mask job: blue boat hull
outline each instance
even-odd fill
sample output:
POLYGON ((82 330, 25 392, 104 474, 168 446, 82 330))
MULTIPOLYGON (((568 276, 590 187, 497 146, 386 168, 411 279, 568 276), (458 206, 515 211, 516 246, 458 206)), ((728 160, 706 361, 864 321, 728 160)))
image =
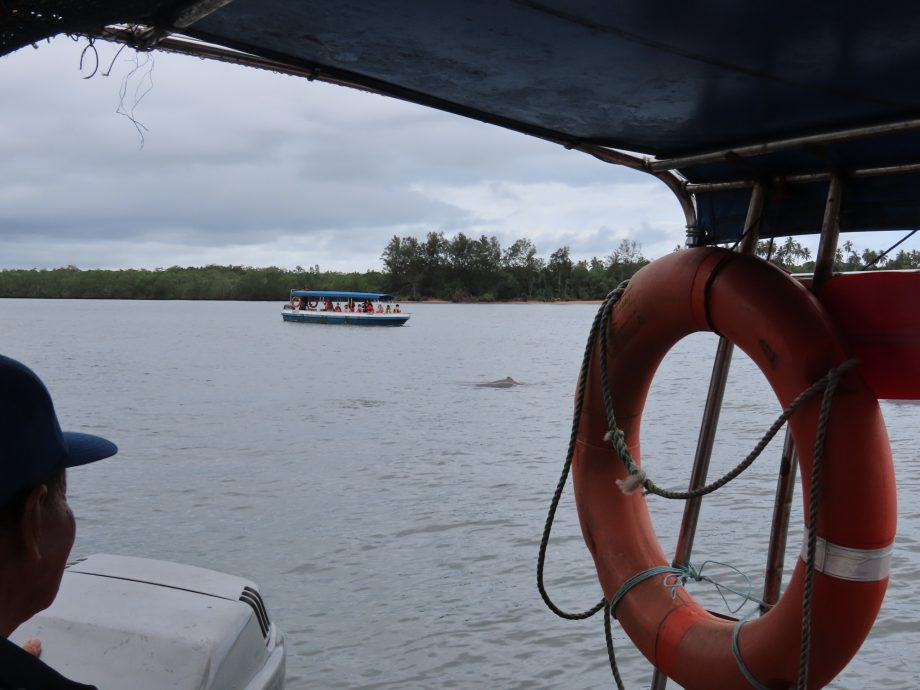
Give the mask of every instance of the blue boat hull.
POLYGON ((293 322, 372 327, 401 326, 409 320, 410 316, 406 314, 360 314, 341 312, 326 312, 285 310, 281 312, 283 320, 293 322))

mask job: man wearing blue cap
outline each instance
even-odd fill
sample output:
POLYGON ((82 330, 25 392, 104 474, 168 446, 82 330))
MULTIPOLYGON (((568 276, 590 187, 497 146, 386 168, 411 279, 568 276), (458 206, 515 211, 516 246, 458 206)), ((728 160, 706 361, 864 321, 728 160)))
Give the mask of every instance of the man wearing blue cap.
POLYGON ((40 645, 34 645, 31 654, 6 639, 19 625, 50 605, 56 596, 75 536, 75 520, 66 500, 66 469, 109 457, 117 452, 116 446, 103 438, 87 434, 61 431, 49 393, 35 373, 15 360, 0 355, 0 690, 93 690, 92 686, 84 685, 68 680, 39 660, 40 645))

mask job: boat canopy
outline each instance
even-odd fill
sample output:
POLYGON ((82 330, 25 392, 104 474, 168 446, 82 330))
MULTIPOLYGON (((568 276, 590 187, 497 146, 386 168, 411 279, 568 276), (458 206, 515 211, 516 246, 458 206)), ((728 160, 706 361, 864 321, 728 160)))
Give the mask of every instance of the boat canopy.
POLYGON ((391 301, 395 298, 390 294, 363 292, 335 291, 311 290, 303 290, 293 289, 291 292, 291 297, 299 297, 320 300, 324 299, 341 300, 346 300, 350 299, 360 301, 391 301))
POLYGON ((813 233, 820 229, 831 177, 842 183, 841 231, 920 229, 920 4, 907 0, 828 5, 790 0, 768 2, 645 0, 310 0, 202 0, 182 3, 163 0, 47 0, 35 11, 35 3, 14 0, 3 4, 0 55, 59 32, 103 36, 138 46, 200 55, 363 88, 530 134, 656 175, 675 191, 687 215, 691 244, 730 242, 741 235, 753 186, 766 190, 761 219, 761 236, 813 233))

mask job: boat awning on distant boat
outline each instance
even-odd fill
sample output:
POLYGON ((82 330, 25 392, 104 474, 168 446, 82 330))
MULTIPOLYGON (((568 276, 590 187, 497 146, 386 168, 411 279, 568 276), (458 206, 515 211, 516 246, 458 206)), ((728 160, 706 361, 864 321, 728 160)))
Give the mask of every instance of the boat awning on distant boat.
POLYGON ((395 298, 390 294, 363 292, 335 291, 309 290, 302 290, 294 289, 290 291, 292 297, 300 297, 310 299, 318 299, 347 300, 349 299, 362 301, 366 300, 375 301, 391 301, 395 298))
POLYGON ((366 89, 530 134, 656 175, 677 192, 699 244, 733 241, 741 234, 753 184, 767 187, 760 228, 763 236, 814 233, 821 227, 830 176, 842 180, 841 231, 920 229, 920 3, 843 3, 838 7, 788 0, 766 3, 660 0, 453 0, 427 1, 317 0, 301 4, 283 0, 216 0, 172 3, 161 0, 46 1, 40 14, 24 2, 8 32, 0 32, 0 54, 55 33, 95 33, 136 45, 215 58, 366 89))

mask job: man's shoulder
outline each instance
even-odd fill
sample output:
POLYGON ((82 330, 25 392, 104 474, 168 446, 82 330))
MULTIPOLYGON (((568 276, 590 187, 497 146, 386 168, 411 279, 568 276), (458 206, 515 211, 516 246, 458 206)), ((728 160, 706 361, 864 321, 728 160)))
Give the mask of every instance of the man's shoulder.
POLYGON ((77 683, 66 678, 49 666, 5 638, 0 638, 0 690, 98 690, 93 686, 77 683))

